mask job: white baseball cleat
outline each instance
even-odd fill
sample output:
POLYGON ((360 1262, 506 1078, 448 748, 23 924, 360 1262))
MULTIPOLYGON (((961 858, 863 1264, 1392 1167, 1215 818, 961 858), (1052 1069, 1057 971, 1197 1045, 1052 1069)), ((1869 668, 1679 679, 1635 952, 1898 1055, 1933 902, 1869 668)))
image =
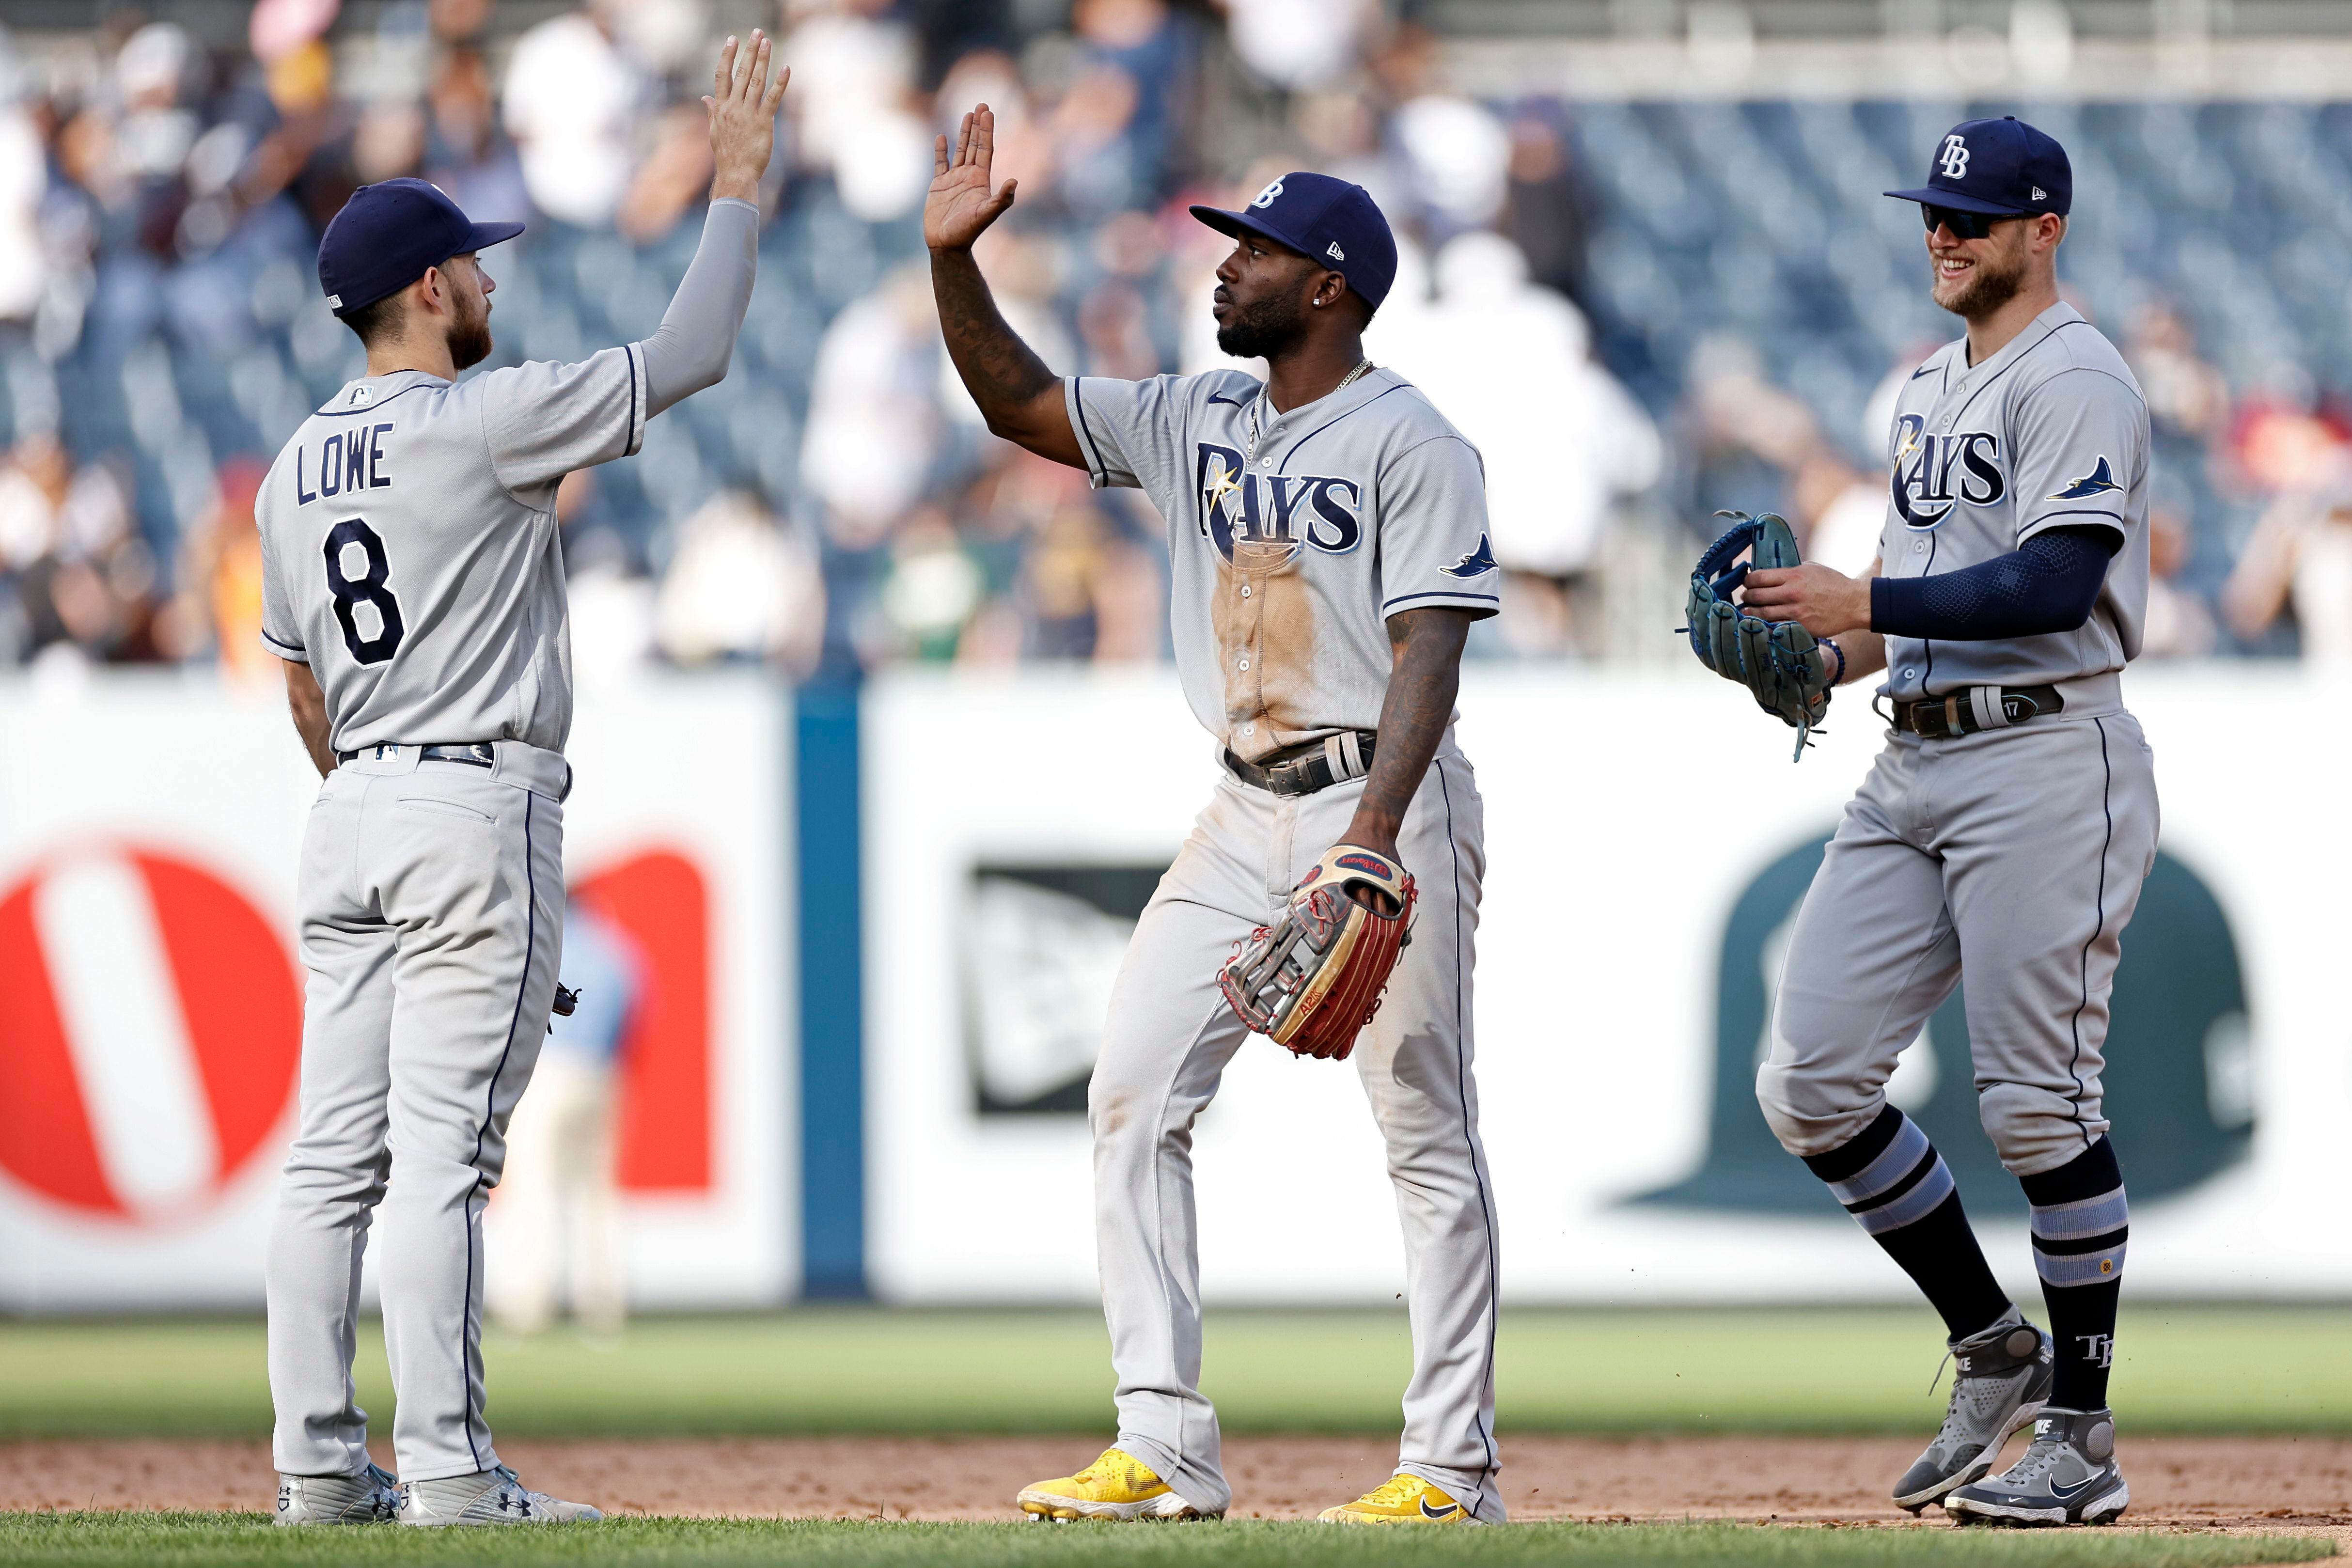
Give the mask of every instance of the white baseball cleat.
POLYGON ((401 1484, 395 1517, 400 1525, 423 1527, 600 1522, 605 1516, 593 1506, 562 1500, 525 1488, 513 1469, 501 1465, 493 1469, 454 1478, 401 1484))
POLYGON ((352 1476, 304 1476, 281 1474, 274 1522, 279 1526, 375 1523, 392 1520, 397 1502, 397 1483, 394 1476, 371 1462, 363 1471, 352 1476))

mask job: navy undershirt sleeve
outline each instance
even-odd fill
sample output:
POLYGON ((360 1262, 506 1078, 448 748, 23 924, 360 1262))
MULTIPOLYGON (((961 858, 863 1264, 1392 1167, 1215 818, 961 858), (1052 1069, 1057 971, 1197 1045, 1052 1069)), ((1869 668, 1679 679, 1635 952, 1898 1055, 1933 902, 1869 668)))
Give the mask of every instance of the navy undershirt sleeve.
POLYGON ((2101 525, 2047 529, 2008 554, 1954 572, 1916 578, 1875 577, 1871 582, 1871 630, 1902 637, 1952 641, 1994 640, 2073 630, 2087 622, 2105 580, 2107 563, 2122 544, 2120 533, 2101 525))

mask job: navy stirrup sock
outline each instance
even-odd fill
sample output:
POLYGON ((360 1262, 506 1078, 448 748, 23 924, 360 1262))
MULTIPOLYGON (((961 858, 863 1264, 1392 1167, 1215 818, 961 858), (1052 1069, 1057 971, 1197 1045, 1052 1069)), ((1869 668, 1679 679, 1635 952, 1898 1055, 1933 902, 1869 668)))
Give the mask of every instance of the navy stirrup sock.
POLYGON ((1861 1134, 1833 1151, 1803 1158, 1807 1165, 1920 1289, 1945 1321, 1949 1338, 1956 1341, 1987 1328, 2010 1310, 2011 1303, 1992 1275, 1970 1227, 1950 1173, 1925 1132, 1890 1103, 1861 1134))

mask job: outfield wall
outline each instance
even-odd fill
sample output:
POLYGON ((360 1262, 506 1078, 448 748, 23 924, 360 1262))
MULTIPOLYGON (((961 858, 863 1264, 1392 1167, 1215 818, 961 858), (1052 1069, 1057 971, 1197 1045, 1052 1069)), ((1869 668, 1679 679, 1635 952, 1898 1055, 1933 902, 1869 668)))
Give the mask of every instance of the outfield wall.
MULTIPOLYGON (((260 1301, 262 1249, 294 1109, 301 981, 293 943, 293 869, 317 779, 295 741, 280 694, 228 692, 208 681, 154 676, 0 684, 0 1311, 245 1307, 260 1301)), ((759 680, 660 681, 583 702, 571 752, 580 782, 565 805, 567 871, 574 898, 593 905, 632 943, 643 990, 624 1042, 618 1142, 625 1270, 632 1298, 646 1305, 755 1305, 789 1298, 799 1278, 795 1095, 796 1026, 789 696, 759 680)))
MULTIPOLYGON (((1843 696, 1819 748, 1791 766, 1788 734, 1703 676, 1588 676, 1486 667, 1465 679, 1459 735, 1487 805, 1489 859, 1476 984, 1477 1071, 1502 1224, 1506 1291, 1524 1301, 1900 1299, 1904 1282, 1765 1131, 1748 1092, 1778 944, 1843 804, 1880 743, 1880 727, 1843 696)), ((1087 1300, 1095 1288, 1083 1079, 1126 931, 1212 785, 1214 763, 1170 678, 895 676, 870 693, 866 721, 869 1269, 877 1294, 903 1301, 1087 1300), (1083 760, 1047 762, 1048 736, 1083 760)), ((2352 1030, 2336 1002, 2341 841, 2326 831, 2347 745, 2299 676, 2237 668, 2131 679, 2131 699, 2157 751, 2165 847, 2126 942, 2107 1089, 2134 1204, 2134 1287, 2181 1297, 2338 1296, 2352 1288, 2338 1131, 2352 1110, 2352 1030)), ((1196 1136, 1203 1289, 1224 1301, 1391 1301, 1403 1275, 1391 1194, 1355 1072, 1254 1043, 1239 1053, 1196 1136)), ((1961 1005, 1954 1001, 1907 1055, 1890 1090, 1939 1140, 2011 1288, 2032 1289, 2021 1199, 1976 1125, 1961 1005)))
MULTIPOLYGON (((865 1289, 893 1302, 1087 1301, 1095 1290, 1083 1087, 1128 929, 1214 779, 1212 752, 1165 672, 893 673, 850 702, 790 695, 751 676, 658 681, 583 702, 566 824, 574 891, 638 941, 655 979, 628 1045, 621 1158, 630 1289, 640 1306, 751 1306, 865 1289)), ((1513 1300, 1618 1302, 1900 1298, 1900 1280, 1763 1130, 1748 1092, 1777 944, 1841 805, 1877 743, 1877 728, 1843 697, 1821 747, 1792 767, 1786 734, 1701 675, 1605 676, 1482 667, 1465 681, 1461 737, 1486 801, 1490 850, 1475 1007, 1479 1073, 1513 1300)), ((0 685, 0 1311, 251 1305, 275 1173, 287 1137, 299 1017, 290 878, 312 784, 277 699, 172 677, 0 685)), ((2237 667, 2132 678, 2165 795, 2165 848, 2126 943, 2107 1091, 2135 1202, 2134 1286, 2172 1296, 2341 1298, 2352 1292, 2337 1131, 2352 1111, 2352 1032, 2335 999, 2341 847, 2325 830, 2347 743, 2323 721, 2330 695, 2290 672, 2237 667)), ((1198 1132, 1203 1272, 1213 1300, 1390 1302, 1402 1278, 1391 1194, 1352 1068, 1299 1062, 1261 1041, 1244 1048, 1198 1132)), ((1963 1010, 1950 1004, 1906 1057, 1892 1092, 1940 1142, 2012 1286, 2031 1289, 2020 1200, 1974 1125, 1963 1010)))

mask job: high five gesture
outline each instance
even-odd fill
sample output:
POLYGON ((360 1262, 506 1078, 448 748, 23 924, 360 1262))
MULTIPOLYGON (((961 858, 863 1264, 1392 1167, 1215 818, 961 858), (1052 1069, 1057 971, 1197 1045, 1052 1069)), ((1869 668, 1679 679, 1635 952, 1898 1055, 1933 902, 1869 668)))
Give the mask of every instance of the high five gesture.
POLYGON ((769 81, 772 40, 755 27, 749 50, 739 49, 738 39, 730 35, 722 47, 714 72, 714 94, 705 96, 714 162, 711 198, 758 201, 760 185, 772 153, 775 120, 791 75, 789 67, 778 71, 772 86, 769 81))
POLYGON ((951 158, 948 140, 943 134, 935 140, 936 175, 926 199, 923 218, 925 242, 932 249, 967 249, 1015 200, 1018 180, 1008 180, 1000 190, 991 187, 995 116, 984 102, 963 116, 951 158))

